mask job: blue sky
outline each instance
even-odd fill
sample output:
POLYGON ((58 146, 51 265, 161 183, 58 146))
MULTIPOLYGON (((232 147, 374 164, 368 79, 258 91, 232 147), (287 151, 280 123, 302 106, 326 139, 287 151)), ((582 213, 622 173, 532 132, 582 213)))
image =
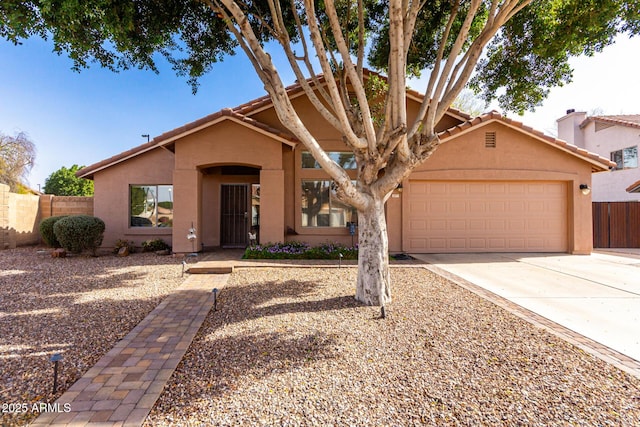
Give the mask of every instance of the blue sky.
MULTIPOLYGON (((95 65, 78 73, 71 70, 72 63, 68 58, 52 53, 51 43, 31 38, 19 47, 0 39, 0 132, 11 135, 21 131, 27 133, 37 148, 36 164, 29 177, 30 186, 36 190, 51 173, 63 166, 92 164, 145 142, 144 134, 155 136, 226 107, 232 107, 266 94, 262 85, 243 53, 227 58, 202 80, 198 93, 194 96, 185 79, 176 76, 166 63, 160 62, 160 75, 150 71, 132 70, 114 73, 95 65)), ((554 89, 545 104, 535 112, 512 117, 549 134, 555 132, 555 121, 569 108, 586 111, 600 109, 603 114, 640 113, 640 83, 636 74, 640 66, 640 37, 631 40, 622 39, 593 58, 577 58, 571 62, 575 66, 574 82, 566 87, 554 89)), ((286 84, 292 84, 295 78, 283 65, 280 69, 286 84)), ((412 81, 409 86, 419 91, 425 86, 422 81, 412 81)))

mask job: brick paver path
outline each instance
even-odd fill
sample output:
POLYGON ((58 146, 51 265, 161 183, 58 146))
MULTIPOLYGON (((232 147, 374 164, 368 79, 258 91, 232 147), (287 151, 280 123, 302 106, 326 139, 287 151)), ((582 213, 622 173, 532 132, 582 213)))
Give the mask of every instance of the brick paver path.
POLYGON ((114 426, 141 426, 191 343, 215 301, 211 289, 221 289, 227 282, 229 274, 216 275, 192 275, 159 305, 123 339, 91 368, 56 401, 61 409, 69 402, 70 412, 45 412, 31 426, 90 426, 95 425, 114 426))

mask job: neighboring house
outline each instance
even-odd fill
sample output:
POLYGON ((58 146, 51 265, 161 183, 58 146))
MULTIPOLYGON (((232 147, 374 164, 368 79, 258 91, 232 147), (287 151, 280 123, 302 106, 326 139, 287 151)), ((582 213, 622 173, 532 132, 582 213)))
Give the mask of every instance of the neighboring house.
POLYGON ((640 179, 640 169, 638 165, 638 146, 640 142, 640 115, 623 115, 589 116, 584 112, 576 112, 572 110, 568 110, 565 116, 557 120, 558 126, 558 138, 614 161, 618 165, 609 173, 594 174, 592 184, 592 198, 594 202, 609 202, 640 201, 640 194, 632 194, 626 190, 632 184, 640 179))
MULTIPOLYGON (((249 232, 255 230, 259 242, 305 241, 314 244, 325 242, 352 244, 348 224, 358 220, 353 209, 336 198, 330 179, 298 141, 279 122, 269 97, 265 96, 232 109, 225 109, 156 137, 152 141, 78 171, 78 176, 93 179, 95 186, 95 214, 106 222, 104 246, 113 246, 119 238, 139 242, 148 239, 161 238, 172 244, 174 252, 189 252, 209 247, 242 247, 247 245, 249 232), (197 239, 186 239, 193 226, 197 239)), ((387 216, 390 252, 555 252, 588 253, 592 250, 592 220, 591 197, 582 193, 579 186, 590 185, 592 172, 606 171, 613 165, 609 160, 543 134, 494 112, 473 119, 452 108, 438 125, 442 144, 433 156, 411 174, 387 201, 387 216)), ((338 132, 321 118, 304 94, 299 84, 293 84, 287 91, 302 120, 329 154, 356 178, 355 162, 338 132)), ((408 91, 408 114, 416 114, 422 96, 418 92, 408 91)))

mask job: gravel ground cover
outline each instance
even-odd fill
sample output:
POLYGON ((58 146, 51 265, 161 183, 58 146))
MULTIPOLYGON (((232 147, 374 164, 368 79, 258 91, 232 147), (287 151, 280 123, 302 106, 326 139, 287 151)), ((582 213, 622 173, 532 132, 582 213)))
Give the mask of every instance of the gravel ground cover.
POLYGON ((25 425, 39 414, 31 410, 34 403, 52 402, 79 378, 150 312, 175 288, 183 282, 180 262, 172 257, 138 253, 124 258, 109 254, 96 257, 80 256, 54 259, 41 248, 31 247, 0 251, 0 404, 2 408, 0 425, 25 425), (51 355, 60 352, 64 358, 60 365, 58 393, 53 394, 53 366, 49 359, 51 355))
POLYGON ((393 426, 423 425, 640 426, 640 381, 525 321, 422 268, 396 268, 392 270, 394 300, 386 319, 379 319, 379 309, 360 305, 353 299, 356 270, 352 268, 333 269, 257 268, 236 270, 219 296, 217 312, 212 311, 147 419, 144 426, 308 425, 393 426))

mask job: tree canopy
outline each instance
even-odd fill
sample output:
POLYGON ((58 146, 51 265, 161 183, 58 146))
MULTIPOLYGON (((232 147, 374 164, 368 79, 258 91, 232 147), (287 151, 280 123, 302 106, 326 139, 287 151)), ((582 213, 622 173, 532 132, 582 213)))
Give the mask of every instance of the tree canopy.
POLYGON ((0 182, 9 185, 11 192, 22 192, 24 185, 24 181, 27 177, 35 162, 36 154, 35 144, 30 140, 26 134, 21 132, 14 136, 10 136, 0 133, 0 182))
POLYGON ((73 164, 70 168, 62 167, 47 177, 43 189, 46 194, 50 194, 60 196, 93 196, 94 190, 93 181, 77 177, 76 172, 84 167, 73 164))
POLYGON ((137 67, 156 70, 157 55, 164 55, 192 85, 228 54, 242 51, 248 58, 272 100, 279 120, 304 146, 333 180, 338 198, 357 209, 359 228, 359 272, 356 298, 367 303, 385 305, 390 299, 386 229, 383 206, 393 190, 436 151, 440 143, 436 127, 454 100, 468 84, 488 102, 496 98, 503 108, 519 112, 539 106, 551 87, 571 81, 570 56, 595 53, 612 42, 618 33, 634 35, 640 31, 640 0, 389 0, 381 3, 374 0, 90 0, 3 0, 0 4, 0 36, 15 42, 34 35, 53 39, 55 52, 71 56, 78 70, 94 61, 113 70, 137 67), (312 105, 327 123, 340 133, 346 148, 354 153, 357 164, 356 183, 324 150, 299 117, 269 52, 280 49, 312 105), (425 95, 416 116, 407 116, 406 77, 423 73, 429 74, 425 95), (384 71, 385 79, 372 78, 364 67, 384 71))

